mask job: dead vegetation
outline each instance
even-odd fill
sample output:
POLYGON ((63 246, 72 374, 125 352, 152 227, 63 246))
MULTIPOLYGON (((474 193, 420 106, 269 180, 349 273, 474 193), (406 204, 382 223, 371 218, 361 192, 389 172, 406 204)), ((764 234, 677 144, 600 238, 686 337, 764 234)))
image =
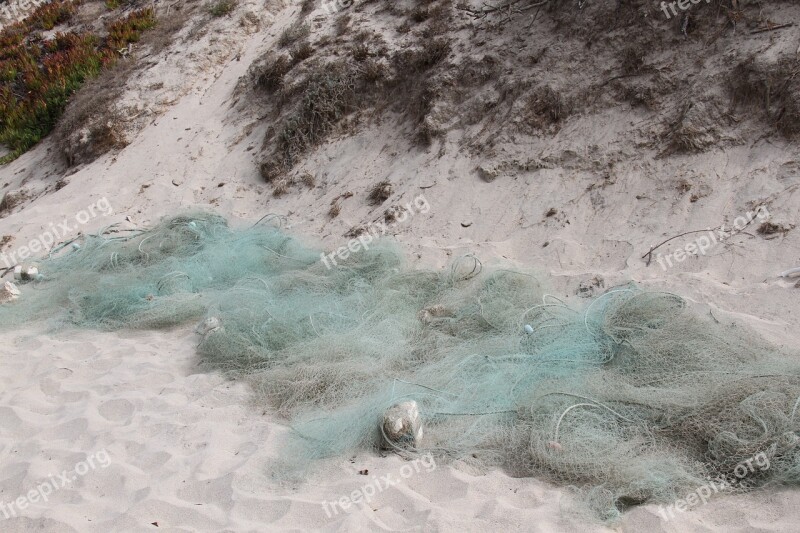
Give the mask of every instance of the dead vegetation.
MULTIPOLYGON (((720 56, 708 46, 736 47, 740 41, 758 39, 760 28, 772 28, 769 9, 722 0, 694 5, 681 16, 666 19, 658 3, 639 0, 574 4, 554 1, 509 0, 495 4, 466 0, 455 4, 441 0, 398 2, 369 0, 337 15, 331 26, 312 33, 302 16, 279 37, 279 48, 254 65, 249 78, 257 91, 271 96, 261 100, 273 125, 266 134, 261 170, 265 180, 275 183, 289 172, 306 153, 338 134, 346 135, 391 113, 411 139, 426 147, 456 128, 465 130, 462 145, 477 155, 491 153, 500 138, 518 134, 540 137, 557 135, 572 118, 594 114, 625 104, 649 115, 648 139, 637 143, 661 156, 702 153, 743 136, 737 110, 760 108, 769 125, 788 137, 800 130, 796 60, 778 60, 767 67, 750 64, 710 65, 720 56), (709 65, 730 73, 727 87, 707 73, 709 65)), ((767 2, 783 5, 783 0, 767 2)))
POLYGON ((235 9, 236 5, 236 0, 218 0, 209 6, 208 9, 210 14, 215 17, 220 17, 228 15, 235 9))
POLYGON ((284 30, 279 38, 278 43, 279 47, 286 48, 300 40, 308 37, 310 33, 310 29, 309 25, 301 21, 296 21, 296 22, 284 30))
MULTIPOLYGON (((417 37, 411 46, 392 51, 380 34, 363 30, 346 39, 348 52, 344 57, 337 53, 332 53, 319 44, 330 36, 312 39, 304 23, 297 21, 282 34, 278 44, 282 49, 294 44, 288 56, 283 52, 271 52, 252 65, 248 77, 256 90, 275 96, 268 102, 273 108, 273 119, 276 124, 267 134, 266 145, 273 147, 260 166, 261 175, 266 181, 275 183, 291 169, 303 155, 326 140, 336 131, 346 132, 361 120, 361 115, 369 111, 392 111, 405 115, 415 128, 419 139, 428 142, 440 133, 428 118, 441 91, 442 80, 428 74, 437 66, 443 63, 451 52, 450 40, 438 37, 426 43, 417 37)), ((350 21, 349 15, 339 17, 334 29, 337 35, 344 35, 350 21)), ((429 14, 445 16, 443 9, 429 2, 429 14)), ((426 19, 426 25, 434 21, 426 19)))
POLYGON ((784 236, 793 228, 790 226, 785 226, 781 224, 777 224, 772 222, 763 222, 757 229, 757 233, 767 238, 773 238, 780 234, 784 236))
POLYGON ((28 193, 24 190, 16 191, 6 192, 0 200, 0 217, 5 216, 15 208, 29 198, 28 193))
POLYGON ((751 57, 734 67, 729 80, 732 105, 733 110, 741 109, 757 111, 769 124, 786 137, 792 137, 800 133, 800 60, 796 57, 784 57, 776 61, 768 61, 755 57, 751 57))
POLYGON ((393 185, 388 181, 384 180, 376 184, 370 191, 368 195, 368 202, 372 205, 379 205, 386 201, 391 195, 393 191, 393 185))
POLYGON ((700 153, 712 146, 716 145, 720 138, 718 127, 721 123, 721 115, 717 111, 713 103, 695 102, 689 102, 681 109, 677 118, 670 126, 664 137, 666 148, 661 155, 667 155, 671 153, 700 153))
MULTIPOLYGON (((52 133, 59 156, 67 167, 88 163, 111 150, 124 148, 128 143, 127 126, 131 118, 128 111, 119 105, 119 101, 131 76, 143 66, 134 55, 120 59, 112 68, 105 70, 96 78, 86 84, 72 96, 62 116, 52 133)), ((161 16, 156 27, 143 35, 137 48, 147 48, 151 54, 158 54, 171 43, 176 33, 183 27, 191 13, 187 8, 177 5, 171 9, 170 14, 161 16)))
POLYGON ((315 176, 308 172, 306 172, 301 175, 300 180, 306 187, 310 188, 314 188, 316 185, 316 181, 315 176))
POLYGON ((536 130, 546 130, 558 124, 567 117, 570 111, 570 105, 566 98, 559 92, 548 86, 537 87, 526 96, 523 108, 523 120, 525 124, 536 130))

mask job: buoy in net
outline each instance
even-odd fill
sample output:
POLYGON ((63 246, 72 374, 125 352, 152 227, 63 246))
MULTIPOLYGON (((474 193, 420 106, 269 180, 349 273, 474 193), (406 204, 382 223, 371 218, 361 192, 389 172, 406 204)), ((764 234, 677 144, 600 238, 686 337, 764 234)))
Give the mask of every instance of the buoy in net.
POLYGON ((384 414, 382 422, 383 435, 385 440, 384 447, 389 448, 397 447, 406 448, 415 448, 420 445, 423 434, 422 424, 420 418, 418 404, 414 401, 406 401, 394 405, 387 410, 384 414))
POLYGON ((196 333, 197 333, 204 337, 214 332, 224 330, 220 319, 212 316, 207 318, 197 325, 195 329, 196 333))
POLYGON ((20 281, 32 281, 38 279, 39 272, 38 265, 34 263, 26 265, 17 265, 14 269, 14 279, 20 281))

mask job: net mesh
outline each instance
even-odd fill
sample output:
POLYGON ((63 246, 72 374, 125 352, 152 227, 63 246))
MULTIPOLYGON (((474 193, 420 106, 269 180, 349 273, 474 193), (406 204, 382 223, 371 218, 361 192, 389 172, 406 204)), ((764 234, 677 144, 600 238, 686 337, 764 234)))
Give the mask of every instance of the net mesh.
POLYGON ((771 483, 797 484, 800 479, 798 442, 800 394, 800 358, 769 345, 741 326, 722 324, 691 309, 683 299, 672 294, 641 291, 633 286, 617 288, 575 308, 549 295, 531 273, 484 268, 473 256, 462 257, 443 271, 411 270, 393 246, 378 242, 327 269, 316 251, 286 234, 270 220, 236 231, 215 214, 194 213, 166 219, 149 230, 125 233, 112 229, 84 238, 78 247, 62 250, 40 264, 43 279, 24 286, 21 301, 0 306, 0 323, 11 325, 49 319, 54 327, 125 328, 166 328, 195 320, 213 319, 196 349, 205 365, 251 381, 258 400, 270 404, 293 428, 283 454, 283 473, 301 471, 314 460, 386 446, 378 423, 386 409, 401 401, 416 400, 424 422, 424 438, 416 451, 389 444, 400 453, 424 452, 480 468, 501 468, 515 476, 535 476, 578 488, 585 503, 605 519, 613 519, 630 506, 646 502, 671 502, 713 479, 735 479, 734 490, 745 490, 771 483), (769 466, 734 478, 735 468, 760 453, 769 458, 769 466))

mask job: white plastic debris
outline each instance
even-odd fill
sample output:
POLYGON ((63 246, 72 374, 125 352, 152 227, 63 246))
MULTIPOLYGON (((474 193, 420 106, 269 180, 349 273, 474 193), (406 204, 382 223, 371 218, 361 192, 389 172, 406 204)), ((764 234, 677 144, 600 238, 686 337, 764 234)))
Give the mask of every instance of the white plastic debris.
POLYGON ((800 267, 796 267, 798 268, 793 268, 788 270, 781 273, 780 276, 785 278, 792 277, 797 274, 800 274, 800 267))
POLYGON ((534 330, 532 326, 528 324, 527 323, 524 327, 524 331, 528 334, 530 335, 531 334, 535 331, 534 330))
POLYGON ((415 448, 419 446, 421 442, 423 434, 423 430, 417 403, 414 401, 406 401, 395 405, 386 411, 383 417, 382 425, 384 437, 388 442, 384 443, 385 447, 392 448, 392 447, 415 448))
POLYGON ((0 285, 0 303, 6 303, 15 300, 19 297, 21 293, 15 284, 11 282, 7 281, 0 285))
POLYGON ((32 263, 27 265, 17 265, 14 269, 14 279, 20 281, 32 281, 38 279, 39 273, 38 265, 32 263))
POLYGON ((216 317, 208 317, 199 324, 195 329, 196 332, 204 337, 214 332, 220 331, 224 331, 221 320, 216 317))

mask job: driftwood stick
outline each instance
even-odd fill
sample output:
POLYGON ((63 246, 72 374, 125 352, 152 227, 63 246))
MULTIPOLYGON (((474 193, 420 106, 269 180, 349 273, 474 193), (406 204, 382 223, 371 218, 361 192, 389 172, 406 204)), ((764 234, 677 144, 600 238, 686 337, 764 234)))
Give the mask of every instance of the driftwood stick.
POLYGON ((793 23, 788 23, 786 24, 778 25, 759 29, 751 31, 751 35, 753 34, 757 34, 761 33, 768 32, 793 26, 793 23))

